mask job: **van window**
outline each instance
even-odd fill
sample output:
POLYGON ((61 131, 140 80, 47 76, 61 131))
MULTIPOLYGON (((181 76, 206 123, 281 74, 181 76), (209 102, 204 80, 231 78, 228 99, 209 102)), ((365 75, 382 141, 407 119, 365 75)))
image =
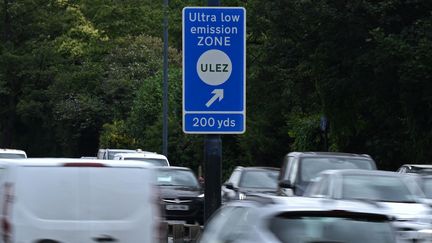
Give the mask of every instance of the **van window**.
POLYGON ((149 194, 148 187, 144 186, 149 182, 145 178, 149 176, 145 169, 135 168, 131 168, 105 167, 101 168, 81 167, 25 167, 18 173, 17 192, 19 194, 21 204, 30 212, 40 219, 57 220, 118 220, 133 217, 141 212, 147 207, 143 201, 149 194))

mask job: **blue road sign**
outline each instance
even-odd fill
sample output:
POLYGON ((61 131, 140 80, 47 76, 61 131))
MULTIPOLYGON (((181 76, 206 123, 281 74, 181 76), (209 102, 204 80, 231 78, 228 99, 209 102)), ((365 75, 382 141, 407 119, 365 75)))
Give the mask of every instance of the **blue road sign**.
POLYGON ((245 102, 246 98, 245 89, 245 34, 246 28, 245 9, 240 7, 185 7, 183 11, 183 129, 185 133, 218 134, 237 134, 245 132, 245 102))

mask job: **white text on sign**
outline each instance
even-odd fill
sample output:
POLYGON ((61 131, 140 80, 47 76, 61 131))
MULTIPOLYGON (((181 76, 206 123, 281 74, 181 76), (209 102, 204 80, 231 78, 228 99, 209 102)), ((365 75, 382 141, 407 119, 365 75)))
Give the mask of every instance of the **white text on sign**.
MULTIPOLYGON (((197 43, 198 46, 231 46, 231 37, 228 35, 235 35, 239 33, 237 26, 226 26, 222 24, 219 26, 212 26, 208 25, 202 26, 194 26, 190 28, 190 33, 197 35, 198 42, 197 43), (208 36, 213 34, 222 35, 226 36, 208 36)), ((189 13, 188 16, 190 22, 206 22, 213 23, 217 22, 220 23, 239 22, 240 18, 240 15, 231 14, 227 14, 221 13, 220 15, 212 14, 208 14, 195 12, 193 13, 189 13)))
POLYGON ((228 118, 221 120, 217 118, 211 117, 203 117, 197 118, 199 117, 194 117, 193 120, 193 127, 204 127, 202 128, 208 127, 212 128, 214 127, 218 129, 233 127, 237 126, 236 125, 236 121, 232 119, 228 118))

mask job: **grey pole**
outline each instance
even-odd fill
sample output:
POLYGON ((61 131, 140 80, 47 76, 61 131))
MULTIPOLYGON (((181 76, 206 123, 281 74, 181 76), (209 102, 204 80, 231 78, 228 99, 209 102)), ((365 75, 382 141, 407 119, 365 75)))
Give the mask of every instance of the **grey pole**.
POLYGON ((163 40, 164 44, 163 51, 163 153, 167 158, 168 156, 168 15, 168 0, 164 0, 164 17, 163 26, 164 30, 163 31, 163 40))

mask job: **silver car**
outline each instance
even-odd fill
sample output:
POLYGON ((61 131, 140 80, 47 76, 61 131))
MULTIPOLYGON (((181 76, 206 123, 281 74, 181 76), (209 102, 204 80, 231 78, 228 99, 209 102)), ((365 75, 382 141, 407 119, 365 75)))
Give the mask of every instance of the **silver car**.
POLYGON ((383 213, 391 216, 395 219, 394 224, 398 230, 399 238, 404 242, 429 242, 430 236, 424 232, 428 232, 432 224, 432 215, 431 208, 425 203, 424 195, 411 175, 406 175, 388 171, 346 170, 329 170, 319 174, 306 190, 305 196, 336 199, 363 201, 376 206, 379 211, 383 213))
POLYGON ((377 210, 375 206, 362 202, 358 202, 299 197, 281 197, 266 195, 260 196, 249 196, 247 200, 235 201, 226 204, 214 214, 204 229, 199 242, 204 243, 218 243, 222 242, 249 243, 316 243, 320 242, 357 243, 392 243, 396 242, 394 229, 388 217, 377 210))

